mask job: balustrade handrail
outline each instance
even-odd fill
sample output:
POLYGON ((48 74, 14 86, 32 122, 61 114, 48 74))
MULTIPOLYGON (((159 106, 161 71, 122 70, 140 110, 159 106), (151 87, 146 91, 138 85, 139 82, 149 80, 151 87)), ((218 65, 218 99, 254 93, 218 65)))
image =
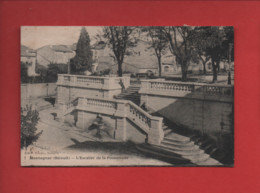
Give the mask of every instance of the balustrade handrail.
MULTIPOLYGON (((94 100, 98 102, 98 101, 102 101, 107 102, 118 104, 127 104, 134 107, 136 109, 141 113, 148 118, 152 120, 158 120, 162 117, 153 116, 148 113, 140 107, 131 101, 127 100, 122 100, 106 99, 100 98, 96 99, 98 98, 84 97, 77 97, 77 98, 73 100, 68 103, 67 104, 67 105, 71 104, 77 100, 79 99, 94 100)), ((79 102, 76 103, 79 104, 79 102)), ((87 105, 89 105, 88 103, 87 105)))
POLYGON ((134 106, 134 108, 135 108, 150 119, 153 120, 159 120, 160 118, 161 117, 153 116, 151 115, 144 110, 140 107, 131 101, 126 100, 128 101, 126 102, 130 105, 134 106))
MULTIPOLYGON (((67 107, 76 104, 73 102, 77 100, 77 102, 75 108, 76 109, 85 111, 84 110, 92 112, 108 114, 112 116, 117 116, 127 118, 131 121, 139 126, 142 130, 148 134, 150 131, 158 130, 162 129, 162 120, 163 118, 150 115, 150 114, 145 111, 137 105, 130 101, 126 100, 112 100, 95 98, 83 97, 79 97, 67 104, 67 107), (93 103, 95 108, 88 108, 92 106, 92 103, 88 104, 88 100, 92 100, 97 102, 97 105, 99 105, 104 108, 105 108, 104 111, 98 112, 100 108, 96 108, 96 106, 95 102, 93 103), (101 101, 111 104, 109 103, 113 104, 111 105, 113 106, 104 104, 106 105, 99 104, 100 102, 101 101), (80 99, 86 99, 86 101, 85 102, 81 101, 78 100, 80 99), (122 105, 119 109, 118 106, 120 104, 122 105), (84 108, 85 104, 87 108, 84 108)), ((64 111, 66 112, 64 113, 68 113, 68 109, 64 111)))
POLYGON ((190 92, 201 93, 205 95, 213 95, 226 96, 231 97, 229 96, 234 96, 234 86, 232 85, 226 85, 212 84, 188 82, 169 81, 143 80, 142 79, 141 85, 141 89, 147 90, 164 90, 173 91, 190 92))
POLYGON ((234 86, 232 85, 227 85, 213 84, 201 83, 187 82, 171 81, 160 80, 156 80, 150 79, 152 80, 141 80, 141 82, 148 82, 152 83, 150 82, 157 83, 170 83, 183 85, 187 85, 202 86, 209 86, 224 87, 231 88, 234 86))
POLYGON ((115 79, 116 78, 123 79, 126 77, 112 77, 114 76, 108 77, 94 76, 79 75, 67 74, 58 74, 58 76, 63 76, 78 77, 82 78, 97 79, 108 79, 112 78, 115 79))

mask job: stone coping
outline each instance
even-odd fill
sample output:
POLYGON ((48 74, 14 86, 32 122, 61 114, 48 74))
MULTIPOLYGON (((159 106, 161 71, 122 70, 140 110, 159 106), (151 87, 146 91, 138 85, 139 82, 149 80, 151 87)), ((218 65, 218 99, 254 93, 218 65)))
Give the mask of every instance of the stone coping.
POLYGON ((140 83, 145 82, 151 82, 166 83, 171 83, 183 85, 188 85, 203 86, 211 86, 222 87, 231 88, 235 86, 233 85, 227 85, 213 84, 201 83, 191 82, 187 82, 173 81, 169 81, 157 79, 152 79, 148 80, 139 80, 142 82, 140 83))
POLYGON ((77 99, 89 100, 87 99, 94 100, 107 102, 111 102, 119 104, 125 104, 123 105, 129 104, 131 105, 139 111, 150 119, 153 120, 157 120, 157 121, 163 118, 161 117, 153 116, 148 113, 145 111, 140 107, 131 101, 127 100, 110 99, 99 98, 83 97, 79 97, 77 99))
POLYGON ((120 77, 118 76, 95 76, 81 75, 67 74, 58 74, 58 76, 65 76, 80 77, 84 78, 97 79, 112 79, 110 78, 114 79, 119 78, 125 79, 123 78, 131 78, 127 76, 120 77))

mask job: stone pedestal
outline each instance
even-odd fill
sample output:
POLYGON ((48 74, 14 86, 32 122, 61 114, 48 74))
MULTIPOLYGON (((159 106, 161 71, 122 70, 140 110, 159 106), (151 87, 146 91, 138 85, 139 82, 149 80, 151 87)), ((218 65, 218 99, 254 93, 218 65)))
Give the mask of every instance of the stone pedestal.
POLYGON ((148 143, 151 144, 159 145, 163 139, 164 137, 164 133, 162 129, 162 122, 163 118, 158 118, 158 120, 151 120, 151 129, 149 130, 148 137, 148 143))
POLYGON ((115 138, 115 139, 125 141, 126 139, 126 118, 117 118, 116 123, 115 138))

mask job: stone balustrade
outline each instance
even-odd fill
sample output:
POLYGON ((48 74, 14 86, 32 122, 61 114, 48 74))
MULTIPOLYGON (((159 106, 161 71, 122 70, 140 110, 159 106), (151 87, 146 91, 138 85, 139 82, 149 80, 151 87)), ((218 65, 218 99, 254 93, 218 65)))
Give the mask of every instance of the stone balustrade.
MULTIPOLYGON (((117 117, 121 118, 128 119, 135 124, 148 135, 148 142, 154 144, 159 144, 163 138, 162 122, 163 118, 154 116, 151 115, 135 104, 133 102, 125 100, 114 100, 95 98, 86 98, 80 97, 66 105, 65 113, 67 114, 66 108, 68 110, 74 105, 75 109, 79 111, 89 112, 103 115, 102 114, 113 117, 117 117)), ((127 128, 125 128, 125 129, 127 133, 127 128)))
POLYGON ((130 77, 112 77, 106 76, 108 77, 90 76, 74 75, 66 74, 59 74, 58 76, 58 80, 56 84, 57 86, 57 95, 56 106, 69 103, 72 99, 80 97, 85 97, 85 96, 97 98, 107 98, 112 99, 117 95, 121 93, 122 89, 120 81, 121 82, 122 81, 126 89, 129 87, 130 83, 130 77))
POLYGON ((116 109, 117 105, 117 103, 112 101, 110 101, 99 99, 84 99, 87 100, 86 105, 90 106, 94 106, 103 108, 116 109))
POLYGON ((129 104, 128 113, 132 116, 136 118, 140 121, 142 122, 142 124, 150 128, 151 126, 151 119, 152 119, 151 115, 142 110, 140 110, 140 107, 139 107, 133 103, 131 102, 129 102, 129 104))
POLYGON ((183 97, 203 97, 203 99, 210 99, 217 98, 221 97, 226 99, 228 98, 233 100, 234 94, 234 87, 231 85, 225 85, 209 84, 197 83, 181 82, 173 81, 153 80, 142 80, 141 83, 141 88, 139 92, 141 94, 148 94, 162 95, 172 97, 170 96, 183 97))
POLYGON ((91 76, 77 75, 63 74, 59 74, 58 77, 57 85, 67 86, 82 87, 90 88, 105 89, 109 90, 112 89, 117 89, 121 87, 119 83, 121 79, 124 84, 126 88, 130 85, 130 77, 109 77, 91 76))

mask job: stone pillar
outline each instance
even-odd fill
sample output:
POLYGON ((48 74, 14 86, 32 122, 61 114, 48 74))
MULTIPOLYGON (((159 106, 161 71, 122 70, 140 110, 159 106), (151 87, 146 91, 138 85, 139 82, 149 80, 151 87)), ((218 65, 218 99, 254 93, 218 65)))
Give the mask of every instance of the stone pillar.
POLYGON ((77 76, 70 76, 70 84, 68 85, 72 86, 76 86, 77 84, 77 76))
POLYGON ((149 86, 150 82, 148 81, 143 80, 142 82, 141 80, 141 89, 148 90, 149 88, 149 86))
POLYGON ((129 107, 128 108, 128 103, 126 102, 118 102, 117 104, 115 116, 120 117, 126 117, 127 115, 127 110, 129 107))
POLYGON ((64 104, 59 104, 57 108, 58 108, 57 115, 57 117, 60 122, 64 122, 65 118, 64 114, 66 109, 66 105, 64 104))
POLYGON ((116 121, 115 137, 115 139, 125 141, 126 139, 126 118, 117 118, 116 121))
POLYGON ((86 106, 87 104, 87 99, 85 98, 78 98, 78 106, 83 107, 81 106, 86 106))
POLYGON ((113 98, 111 96, 111 92, 110 94, 109 90, 103 90, 103 97, 101 98, 105 98, 110 99, 113 98))
POLYGON ((77 120, 76 126, 79 128, 83 130, 85 129, 85 126, 84 121, 85 123, 84 118, 84 112, 83 111, 78 111, 77 115, 77 117, 78 115, 77 120))
POLYGON ((156 119, 152 119, 151 122, 151 128, 148 133, 148 143, 158 145, 160 144, 164 137, 164 133, 162 127, 162 122, 163 118, 158 118, 156 119))
POLYGON ((103 88, 108 89, 112 88, 114 82, 114 78, 113 78, 108 77, 104 78, 104 84, 103 88))
POLYGON ((121 103, 117 103, 117 109, 115 115, 117 117, 116 122, 115 139, 121 140, 124 141, 126 140, 126 120, 128 104, 123 102, 121 103))
POLYGON ((64 75, 60 74, 58 74, 58 79, 56 84, 62 84, 64 79, 64 75))

